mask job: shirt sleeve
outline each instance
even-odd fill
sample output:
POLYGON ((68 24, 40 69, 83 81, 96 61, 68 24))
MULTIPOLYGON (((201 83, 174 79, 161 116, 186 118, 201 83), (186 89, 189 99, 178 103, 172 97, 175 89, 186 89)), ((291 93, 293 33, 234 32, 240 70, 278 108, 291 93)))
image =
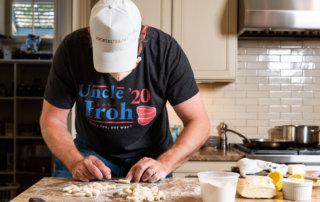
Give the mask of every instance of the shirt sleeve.
POLYGON ((75 93, 75 88, 69 66, 68 61, 68 57, 65 42, 64 40, 59 46, 54 56, 48 79, 46 86, 44 95, 44 99, 48 101, 51 104, 59 108, 66 109, 71 109, 74 103, 76 98, 75 93))
POLYGON ((193 72, 190 64, 185 54, 182 49, 173 37, 168 45, 167 52, 167 60, 166 65, 168 69, 167 82, 166 97, 167 95, 168 100, 172 106, 179 104, 189 99, 199 92, 197 85, 195 81, 193 72))

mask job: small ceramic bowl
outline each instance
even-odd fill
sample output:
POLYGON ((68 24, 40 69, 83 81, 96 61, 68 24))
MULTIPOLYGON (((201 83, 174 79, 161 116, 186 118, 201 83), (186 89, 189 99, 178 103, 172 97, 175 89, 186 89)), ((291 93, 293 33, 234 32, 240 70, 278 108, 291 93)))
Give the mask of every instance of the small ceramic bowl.
POLYGON ((311 200, 312 194, 312 188, 313 182, 312 180, 298 179, 283 179, 282 182, 283 195, 284 199, 291 200, 311 200))

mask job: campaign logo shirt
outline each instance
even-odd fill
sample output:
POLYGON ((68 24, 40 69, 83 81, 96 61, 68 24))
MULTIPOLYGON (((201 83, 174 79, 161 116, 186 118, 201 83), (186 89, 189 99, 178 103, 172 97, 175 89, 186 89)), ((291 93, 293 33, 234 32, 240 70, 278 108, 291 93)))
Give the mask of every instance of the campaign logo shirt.
POLYGON ((78 94, 84 104, 86 118, 92 124, 98 127, 106 129, 127 129, 136 123, 142 126, 150 124, 157 114, 157 108, 150 106, 151 95, 150 90, 145 88, 141 90, 128 88, 121 86, 109 85, 88 85, 80 84, 78 94))

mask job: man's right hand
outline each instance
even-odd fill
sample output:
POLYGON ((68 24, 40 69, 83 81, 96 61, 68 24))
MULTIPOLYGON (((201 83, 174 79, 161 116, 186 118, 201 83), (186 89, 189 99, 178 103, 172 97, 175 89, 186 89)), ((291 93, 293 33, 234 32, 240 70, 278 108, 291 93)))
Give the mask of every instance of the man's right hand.
POLYGON ((75 163, 71 168, 72 177, 77 180, 80 180, 85 182, 89 182, 89 180, 96 179, 102 180, 103 178, 106 179, 111 179, 111 170, 100 160, 96 157, 92 155, 90 155, 75 163))

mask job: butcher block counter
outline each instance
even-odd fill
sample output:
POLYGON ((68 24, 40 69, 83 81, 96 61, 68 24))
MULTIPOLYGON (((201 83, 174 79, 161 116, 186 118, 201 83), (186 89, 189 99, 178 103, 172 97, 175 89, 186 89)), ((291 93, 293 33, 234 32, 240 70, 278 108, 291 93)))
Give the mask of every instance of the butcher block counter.
MULTIPOLYGON (((93 201, 127 201, 118 197, 114 194, 119 191, 124 187, 129 186, 126 184, 118 184, 115 180, 105 181, 108 183, 115 184, 116 188, 102 193, 96 197, 74 197, 70 194, 64 193, 62 190, 63 188, 72 184, 80 185, 84 185, 88 183, 83 182, 75 181, 70 178, 58 178, 46 177, 41 180, 25 191, 12 200, 12 202, 29 201, 30 198, 41 198, 47 201, 93 201)), ((167 179, 157 183, 139 183, 143 186, 151 187, 156 186, 165 193, 166 197, 165 201, 180 202, 201 202, 201 193, 200 186, 199 182, 197 178, 173 178, 167 179)), ((236 202, 278 202, 282 201, 289 202, 289 200, 275 199, 247 199, 236 196, 236 202)), ((312 202, 320 202, 320 188, 314 188, 312 195, 312 202)), ((281 193, 278 194, 277 199, 282 197, 281 193)))
POLYGON ((233 150, 229 149, 228 149, 224 151, 216 148, 211 147, 208 147, 201 149, 194 153, 188 162, 184 163, 183 165, 173 172, 173 176, 176 177, 182 177, 197 176, 198 171, 199 172, 211 170, 220 171, 231 171, 232 167, 236 166, 237 161, 244 157, 244 155, 240 154, 233 150))
POLYGON ((188 160, 193 161, 237 161, 244 157, 244 155, 242 154, 240 154, 233 150, 229 149, 225 150, 226 151, 222 150, 212 147, 205 147, 207 148, 200 149, 192 155, 192 157, 188 160))

